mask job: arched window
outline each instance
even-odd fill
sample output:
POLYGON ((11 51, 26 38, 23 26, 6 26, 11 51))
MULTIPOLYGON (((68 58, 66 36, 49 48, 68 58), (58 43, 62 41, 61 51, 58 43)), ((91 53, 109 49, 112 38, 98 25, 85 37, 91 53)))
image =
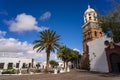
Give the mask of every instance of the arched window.
POLYGON ((102 32, 100 32, 100 38, 102 36, 102 32))
POLYGON ((90 40, 91 36, 90 32, 88 32, 88 33, 88 37, 90 40))
POLYGON ((97 32, 95 30, 94 34, 96 38, 97 36, 97 32))
POLYGON ((91 20, 91 17, 89 17, 89 20, 91 20))
POLYGON ((89 46, 87 44, 86 47, 87 53, 89 53, 89 46))

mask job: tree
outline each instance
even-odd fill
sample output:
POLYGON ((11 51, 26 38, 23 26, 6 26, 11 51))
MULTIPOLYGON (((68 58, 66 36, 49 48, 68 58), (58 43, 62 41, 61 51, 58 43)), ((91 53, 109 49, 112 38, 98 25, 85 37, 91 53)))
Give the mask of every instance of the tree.
POLYGON ((57 67, 59 64, 59 63, 54 60, 52 60, 51 59, 50 64, 52 67, 53 68, 57 67))
POLYGON ((74 66, 72 67, 76 68, 78 63, 79 53, 79 52, 75 50, 71 50, 72 57, 70 61, 72 62, 74 66))
POLYGON ((40 64, 40 63, 37 63, 36 66, 38 70, 41 65, 40 64))
POLYGON ((101 14, 98 19, 99 19, 99 23, 101 27, 105 33, 106 35, 107 33, 107 36, 112 38, 114 41, 114 42, 118 43, 116 42, 120 42, 120 3, 119 2, 115 0, 111 0, 112 5, 111 3, 112 9, 111 8, 108 14, 103 16, 101 14))
POLYGON ((64 53, 63 52, 66 47, 65 46, 61 46, 57 52, 57 57, 61 59, 62 59, 62 60, 64 63, 64 69, 65 67, 65 59, 63 55, 64 53))
POLYGON ((111 37, 114 41, 114 42, 118 43, 116 42, 120 42, 120 12, 117 11, 113 11, 115 12, 110 13, 106 16, 100 16, 99 19, 99 23, 105 34, 109 37, 111 37))
POLYGON ((57 53, 57 57, 63 60, 64 62, 64 68, 65 66, 65 62, 66 64, 66 72, 68 68, 68 63, 71 59, 72 58, 72 54, 71 49, 66 47, 67 46, 61 46, 58 51, 57 53))
POLYGON ((56 34, 56 32, 52 30, 44 30, 46 31, 39 32, 39 36, 40 34, 39 39, 40 40, 36 40, 32 43, 36 45, 32 48, 34 49, 38 49, 37 50, 36 52, 40 52, 44 50, 46 51, 46 58, 47 56, 46 61, 46 66, 45 70, 47 74, 49 70, 49 64, 50 52, 56 52, 54 51, 60 47, 60 41, 59 43, 60 37, 60 36, 56 34))

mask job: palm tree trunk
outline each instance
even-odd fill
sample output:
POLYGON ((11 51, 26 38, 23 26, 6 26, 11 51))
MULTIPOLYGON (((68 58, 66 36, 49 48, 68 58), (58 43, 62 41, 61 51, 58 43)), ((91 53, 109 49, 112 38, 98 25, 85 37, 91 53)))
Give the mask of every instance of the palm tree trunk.
POLYGON ((73 61, 74 65, 74 69, 76 69, 76 65, 75 58, 73 61))
POLYGON ((67 73, 68 65, 68 61, 66 61, 66 71, 67 73))
POLYGON ((65 67, 65 60, 64 62, 64 69, 65 67))
POLYGON ((50 50, 48 50, 46 51, 47 55, 46 57, 47 61, 46 59, 46 65, 45 72, 48 73, 49 71, 49 62, 50 54, 50 50))
POLYGON ((79 67, 79 58, 77 58, 77 70, 79 67))
POLYGON ((75 70, 77 67, 77 59, 75 59, 75 70))

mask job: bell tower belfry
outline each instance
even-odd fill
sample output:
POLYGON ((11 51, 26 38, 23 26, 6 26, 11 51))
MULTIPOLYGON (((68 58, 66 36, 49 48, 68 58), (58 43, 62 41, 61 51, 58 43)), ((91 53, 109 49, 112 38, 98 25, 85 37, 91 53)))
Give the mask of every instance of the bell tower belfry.
POLYGON ((86 69, 90 68, 89 67, 89 53, 88 55, 89 51, 89 47, 87 45, 88 42, 91 41, 92 41, 101 37, 105 35, 104 34, 98 23, 98 19, 96 11, 89 6, 91 5, 88 5, 88 9, 85 11, 84 16, 84 23, 82 27, 82 31, 83 41, 83 55, 81 61, 81 68, 86 69))

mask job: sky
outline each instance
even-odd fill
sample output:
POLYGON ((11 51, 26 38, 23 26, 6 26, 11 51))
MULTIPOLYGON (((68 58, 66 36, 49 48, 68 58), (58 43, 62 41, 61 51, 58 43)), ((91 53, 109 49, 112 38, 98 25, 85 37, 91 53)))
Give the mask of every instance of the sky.
MULTIPOLYGON (((60 42, 68 47, 72 49, 76 49, 77 50, 82 54, 82 28, 81 28, 84 23, 84 13, 88 6, 88 4, 94 9, 98 12, 103 15, 107 14, 112 8, 111 4, 112 2, 112 0, 0 0, 0 55, 3 56, 20 57, 29 58, 33 58, 40 61, 45 61, 46 56, 45 51, 40 52, 42 53, 37 53, 32 49, 34 45, 32 44, 34 40, 35 40, 39 39, 38 34, 40 32, 44 30, 48 29, 56 31, 57 34, 61 36, 61 38, 60 42)), ((51 59, 57 59, 55 53, 51 53, 51 59)), ((119 0, 116 0, 116 2, 120 2, 119 0)))

